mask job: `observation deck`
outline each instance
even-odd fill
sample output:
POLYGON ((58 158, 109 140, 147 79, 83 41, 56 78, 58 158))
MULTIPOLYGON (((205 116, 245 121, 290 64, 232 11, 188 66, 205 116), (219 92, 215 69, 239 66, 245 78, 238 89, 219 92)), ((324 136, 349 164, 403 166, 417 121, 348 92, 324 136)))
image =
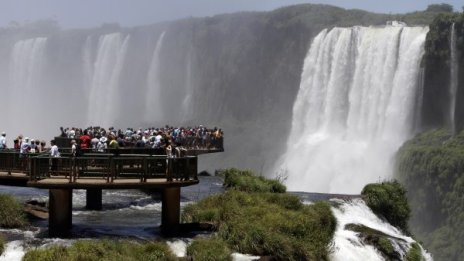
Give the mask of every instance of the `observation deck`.
POLYGON ((169 157, 160 153, 164 152, 158 149, 144 148, 130 148, 108 149, 103 153, 94 151, 90 149, 81 151, 81 156, 73 157, 70 152, 70 148, 60 148, 61 157, 50 157, 48 153, 42 154, 29 153, 21 155, 18 150, 0 150, 0 185, 31 187, 42 189, 49 189, 49 235, 53 237, 68 236, 72 225, 72 189, 86 189, 86 208, 93 210, 102 210, 102 189, 146 189, 160 191, 162 198, 162 211, 161 228, 164 234, 174 234, 179 231, 180 211, 180 188, 200 183, 197 178, 198 166, 198 155, 209 153, 222 152, 223 148, 188 149, 183 157, 169 157))

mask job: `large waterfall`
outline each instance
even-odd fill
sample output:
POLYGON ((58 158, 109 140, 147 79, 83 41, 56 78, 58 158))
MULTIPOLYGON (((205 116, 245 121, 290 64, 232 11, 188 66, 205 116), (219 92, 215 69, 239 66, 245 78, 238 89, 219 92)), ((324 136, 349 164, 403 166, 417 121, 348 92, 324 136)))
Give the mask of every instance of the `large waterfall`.
POLYGON ((287 177, 287 184, 290 190, 345 193, 358 193, 366 183, 390 178, 392 167, 392 157, 400 145, 411 135, 414 124, 414 112, 420 67, 427 27, 386 26, 376 27, 334 28, 330 31, 324 30, 315 37, 305 60, 299 91, 293 109, 292 126, 282 167, 287 177))
POLYGON ((99 40, 97 56, 95 60, 90 92, 89 97, 88 124, 93 125, 109 126, 114 123, 118 113, 118 104, 120 104, 119 85, 119 79, 124 61, 130 36, 123 37, 121 33, 114 33, 101 36, 99 40))
POLYGON ((154 50, 152 58, 147 79, 147 91, 145 99, 146 99, 145 120, 148 122, 154 119, 160 121, 161 121, 163 115, 161 103, 162 99, 162 86, 160 80, 160 65, 161 67, 160 54, 161 50, 165 33, 163 32, 157 41, 156 46, 154 50))

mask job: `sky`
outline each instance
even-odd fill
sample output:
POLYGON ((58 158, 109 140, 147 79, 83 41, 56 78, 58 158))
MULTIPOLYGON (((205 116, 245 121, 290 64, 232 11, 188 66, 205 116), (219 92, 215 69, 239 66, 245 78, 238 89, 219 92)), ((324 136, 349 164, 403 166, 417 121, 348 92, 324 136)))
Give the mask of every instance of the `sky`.
POLYGON ((7 26, 13 21, 22 24, 36 21, 54 19, 64 28, 79 28, 94 27, 106 23, 117 23, 127 27, 147 24, 189 17, 201 17, 241 11, 269 11, 284 6, 305 3, 318 3, 334 5, 349 9, 360 9, 380 13, 404 13, 413 11, 424 10, 429 4, 446 3, 453 5, 456 11, 462 11, 463 0, 337 0, 247 0, 0 0, 0 26, 7 26))

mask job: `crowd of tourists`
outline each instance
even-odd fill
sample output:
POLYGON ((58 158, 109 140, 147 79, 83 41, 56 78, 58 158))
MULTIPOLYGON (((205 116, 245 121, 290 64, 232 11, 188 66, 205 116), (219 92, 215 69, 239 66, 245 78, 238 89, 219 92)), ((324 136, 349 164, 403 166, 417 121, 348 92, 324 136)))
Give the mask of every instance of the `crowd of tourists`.
MULTIPOLYGON (((223 133, 222 129, 216 127, 212 128, 208 128, 202 125, 193 127, 177 127, 167 126, 160 128, 154 128, 154 127, 142 129, 127 128, 124 130, 111 127, 107 129, 95 126, 86 128, 85 129, 73 127, 64 128, 60 127, 60 137, 71 139, 71 146, 73 154, 82 149, 91 149, 102 153, 108 149, 127 148, 150 148, 163 150, 168 155, 172 155, 175 148, 185 151, 195 149, 223 149, 223 133)), ((7 149, 13 149, 20 152, 20 154, 31 153, 50 153, 51 156, 59 156, 58 148, 56 144, 55 140, 50 141, 50 148, 44 140, 32 139, 19 134, 13 141, 13 147, 9 148, 7 144, 6 133, 2 132, 0 139, 0 150, 7 149)))
POLYGON ((126 128, 125 130, 111 127, 107 129, 96 126, 83 129, 74 127, 60 128, 61 132, 60 136, 72 139, 79 145, 81 149, 92 149, 100 151, 110 148, 132 147, 141 148, 163 149, 170 145, 183 147, 186 149, 218 149, 222 148, 223 132, 219 127, 209 128, 202 125, 194 127, 177 127, 167 126, 160 128, 154 128, 154 127, 143 129, 126 128))

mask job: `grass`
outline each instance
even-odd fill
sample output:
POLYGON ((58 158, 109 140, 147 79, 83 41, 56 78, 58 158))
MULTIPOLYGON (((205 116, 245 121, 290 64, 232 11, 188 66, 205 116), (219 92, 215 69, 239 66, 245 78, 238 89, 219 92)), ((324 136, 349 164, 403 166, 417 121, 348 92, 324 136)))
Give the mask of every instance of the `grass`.
POLYGON ((185 207, 182 216, 182 222, 208 222, 216 225, 218 236, 226 242, 230 249, 242 253, 263 256, 272 256, 279 260, 327 260, 330 249, 330 245, 336 226, 336 221, 327 202, 319 202, 313 205, 303 205, 297 197, 288 194, 270 193, 247 193, 235 190, 230 190, 223 194, 210 197, 185 207))
POLYGON ((203 238, 194 240, 187 248, 187 255, 195 260, 208 261, 228 261, 232 260, 231 252, 226 242, 221 239, 216 237, 210 238, 203 238))
POLYGON ((284 193, 286 192, 286 188, 279 180, 275 179, 267 179, 261 176, 254 175, 252 171, 248 170, 241 170, 233 168, 220 171, 219 175, 224 177, 224 187, 228 188, 232 188, 238 190, 246 192, 263 192, 284 193))
POLYGON ((23 261, 100 261, 98 260, 107 261, 119 260, 130 261, 148 261, 163 260, 168 261, 173 260, 178 260, 176 257, 165 243, 157 242, 153 242, 144 244, 140 244, 124 240, 111 240, 106 239, 102 240, 82 240, 75 242, 72 246, 68 247, 59 245, 55 245, 50 247, 31 250, 27 252, 23 258, 23 261))
POLYGON ((4 194, 0 194, 0 227, 5 228, 20 228, 26 226, 28 223, 24 212, 23 207, 13 196, 4 194))

